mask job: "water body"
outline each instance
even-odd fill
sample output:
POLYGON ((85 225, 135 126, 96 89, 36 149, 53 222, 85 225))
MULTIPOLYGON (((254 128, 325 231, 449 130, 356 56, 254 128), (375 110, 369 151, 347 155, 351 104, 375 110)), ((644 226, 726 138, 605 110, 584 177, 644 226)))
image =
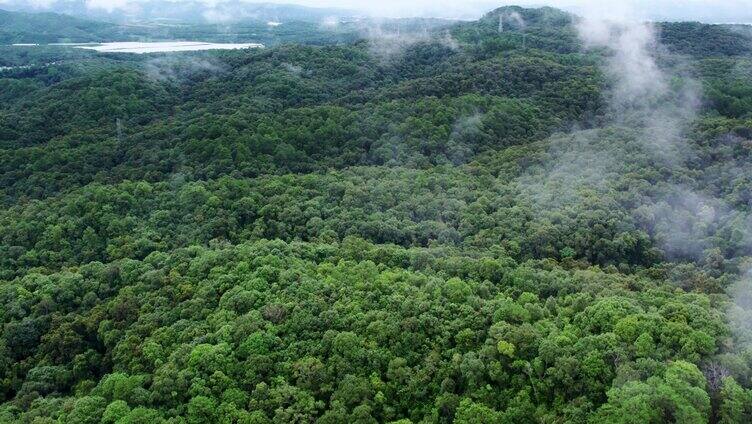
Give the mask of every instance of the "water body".
POLYGON ((95 45, 89 44, 73 45, 77 48, 89 49, 105 53, 134 53, 138 54, 149 53, 172 52, 197 51, 203 50, 230 49, 263 48, 264 44, 254 43, 218 43, 196 42, 187 42, 170 41, 166 42, 115 42, 96 44, 95 45))

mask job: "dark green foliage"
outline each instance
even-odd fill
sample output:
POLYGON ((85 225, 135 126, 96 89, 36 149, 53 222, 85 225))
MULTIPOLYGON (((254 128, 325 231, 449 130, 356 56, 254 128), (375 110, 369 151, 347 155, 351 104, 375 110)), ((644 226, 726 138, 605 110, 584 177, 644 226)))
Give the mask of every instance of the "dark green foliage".
MULTIPOLYGON (((481 19, 394 40, 388 36, 339 44, 308 27, 293 27, 288 35, 304 42, 260 50, 158 55, 102 55, 57 47, 1 48, 0 66, 22 67, 0 71, 0 397, 0 422, 45 423, 312 423, 745 423, 752 417, 752 373, 747 272, 752 266, 752 114, 749 57, 742 32, 696 24, 662 24, 662 40, 670 51, 687 55, 686 73, 669 81, 676 88, 694 78, 704 93, 685 129, 666 128, 661 115, 646 129, 638 116, 619 117, 608 102, 612 82, 601 73, 609 52, 583 52, 570 15, 556 10, 509 7, 491 12, 481 19), (661 145, 669 132, 677 143, 661 145)), ((660 66, 677 68, 677 56, 658 50, 660 66)), ((204 35, 208 28, 188 24, 179 31, 204 35)))
POLYGON ((117 25, 86 20, 64 15, 52 13, 35 13, 11 12, 0 9, 0 44, 25 43, 87 42, 92 41, 105 41, 105 35, 114 30, 117 25))
POLYGON ((728 25, 709 25, 696 22, 690 22, 668 23, 664 22, 659 25, 659 40, 670 49, 677 53, 691 55, 699 57, 724 56, 749 56, 752 52, 752 34, 742 28, 738 29, 728 25))

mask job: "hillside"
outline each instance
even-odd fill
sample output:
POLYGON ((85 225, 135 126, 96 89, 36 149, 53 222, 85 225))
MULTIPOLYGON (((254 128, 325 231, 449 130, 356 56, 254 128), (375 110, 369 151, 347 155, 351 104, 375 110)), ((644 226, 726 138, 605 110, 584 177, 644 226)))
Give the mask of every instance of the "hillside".
POLYGON ((35 13, 13 12, 0 9, 0 44, 27 43, 85 42, 96 41, 105 41, 105 35, 111 33, 116 29, 115 25, 76 18, 71 16, 52 13, 35 13))
POLYGON ((752 111, 752 45, 745 29, 689 23, 615 24, 605 37, 593 37, 592 22, 551 8, 504 7, 474 21, 434 27, 395 21, 359 29, 357 40, 310 38, 261 50, 142 55, 81 53, 61 48, 15 50, 9 63, 39 65, 0 73, 0 422, 141 423, 225 422, 254 423, 743 423, 752 421, 752 111))
MULTIPOLYGON (((323 20, 335 18, 348 19, 358 15, 355 11, 343 9, 320 7, 308 7, 299 5, 269 2, 228 2, 224 1, 208 2, 189 0, 178 2, 166 0, 152 0, 139 2, 139 7, 129 7, 125 2, 110 5, 87 2, 86 0, 49 0, 43 4, 45 9, 56 13, 90 19, 127 24, 137 22, 161 22, 168 25, 178 23, 205 24, 228 24, 241 21, 255 21, 265 23, 269 21, 284 22, 304 22, 320 24, 323 20)), ((39 10, 40 5, 18 0, 5 0, 2 8, 22 12, 35 12, 39 10)))
MULTIPOLYGON (((192 16, 196 13, 189 2, 179 2, 175 9, 185 8, 186 17, 170 19, 156 18, 152 19, 132 20, 120 23, 73 17, 89 15, 81 11, 77 12, 66 10, 69 14, 47 13, 34 13, 0 10, 0 49, 4 50, 0 62, 7 61, 6 56, 16 54, 20 48, 9 49, 9 44, 95 43, 121 41, 147 42, 152 41, 193 41, 227 43, 260 43, 266 46, 276 46, 286 44, 313 45, 331 45, 352 43, 363 37, 374 37, 384 31, 423 35, 428 31, 449 26, 453 22, 441 19, 419 18, 391 19, 350 18, 345 15, 329 15, 333 10, 266 4, 241 4, 252 9, 235 12, 231 10, 221 12, 234 18, 219 21, 192 16)), ((159 7, 155 2, 148 2, 149 7, 159 7)), ((97 19, 108 19, 98 15, 97 19)))

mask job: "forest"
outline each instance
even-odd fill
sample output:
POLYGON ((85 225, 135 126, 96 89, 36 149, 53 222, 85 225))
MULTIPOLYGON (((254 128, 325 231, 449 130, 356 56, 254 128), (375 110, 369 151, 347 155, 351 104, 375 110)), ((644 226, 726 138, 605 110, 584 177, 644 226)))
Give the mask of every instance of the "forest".
MULTIPOLYGON (((606 24, 551 8, 502 7, 473 22, 394 22, 367 29, 347 27, 329 31, 305 22, 262 49, 137 55, 99 53, 62 46, 0 46, 0 423, 323 423, 462 424, 557 423, 750 423, 752 411, 752 30, 744 26, 683 22, 606 24)), ((107 38, 117 25, 71 19, 52 28, 64 37, 107 38)), ((0 28, 0 40, 14 42, 29 33, 17 18, 15 27, 0 28)), ((197 34, 210 30, 195 24, 179 29, 197 34)))

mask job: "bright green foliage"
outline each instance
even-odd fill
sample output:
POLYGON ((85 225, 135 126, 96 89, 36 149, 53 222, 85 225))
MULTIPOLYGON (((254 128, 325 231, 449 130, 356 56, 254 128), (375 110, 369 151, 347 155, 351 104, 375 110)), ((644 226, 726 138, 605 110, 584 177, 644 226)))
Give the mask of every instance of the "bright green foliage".
MULTIPOLYGON (((556 10, 509 7, 492 12, 478 21, 449 24, 392 51, 377 40, 349 41, 348 29, 329 34, 302 23, 273 39, 305 41, 254 51, 209 52, 181 55, 107 56, 55 47, 16 50, 0 47, 0 66, 31 66, 0 71, 0 252, 0 422, 41 423, 532 423, 744 423, 752 421, 752 364, 744 274, 752 265, 752 116, 748 35, 735 27, 664 23, 657 63, 673 73, 679 52, 689 64, 670 78, 670 87, 702 86, 703 100, 684 129, 638 128, 639 116, 616 117, 607 100, 614 82, 602 72, 611 52, 583 50, 570 15, 556 10), (658 152, 654 141, 668 132, 682 149, 658 152), (499 21, 517 12, 527 25, 510 20, 500 34, 499 21)), ((30 37, 23 27, 2 27, 0 37, 30 37)), ((186 26, 180 34, 205 34, 217 28, 186 26)), ((88 37, 111 31, 105 24, 78 35, 88 37)), ((46 37, 68 36, 54 25, 46 37)))
POLYGON ((502 340, 500 340, 497 344, 497 349, 500 354, 510 357, 514 357, 514 349, 515 351, 514 345, 506 341, 502 340))
POLYGON ((71 412, 67 414, 65 421, 70 423, 81 424, 98 424, 102 418, 106 405, 105 399, 101 397, 96 397, 86 396, 77 399, 74 403, 71 412))
POLYGON ((126 401, 120 400, 116 400, 108 404, 102 416, 101 422, 104 424, 114 424, 125 417, 129 415, 130 409, 126 401))
MULTIPOLYGON (((123 259, 108 265, 87 265, 77 276, 82 286, 112 277, 96 290, 101 294, 119 291, 90 310, 77 296, 56 308, 68 317, 47 330, 51 336, 67 326, 68 320, 79 320, 83 333, 58 356, 79 357, 98 347, 85 340, 102 340, 110 354, 113 372, 101 377, 84 368, 84 378, 102 378, 93 391, 105 416, 154 414, 153 407, 185 408, 186 419, 198 422, 213 420, 219 415, 263 411, 269 419, 286 420, 340 412, 351 419, 385 421, 406 417, 418 421, 428 417, 451 417, 459 407, 464 416, 511 414, 533 421, 538 414, 524 408, 523 398, 554 407, 553 399, 574 399, 606 392, 618 370, 612 357, 644 373, 653 369, 633 349, 631 340, 622 340, 608 329, 617 327, 625 304, 632 316, 656 322, 644 330, 659 342, 651 355, 660 362, 706 355, 705 347, 690 342, 695 338, 708 338, 714 347, 723 329, 720 314, 713 310, 704 295, 676 293, 671 287, 641 278, 606 274, 596 269, 567 270, 538 261, 519 264, 508 258, 445 257, 444 250, 372 245, 351 238, 337 244, 264 242, 222 247, 178 249, 171 254, 153 253, 142 261, 123 259), (451 399, 460 393, 486 399, 480 405, 451 399), (498 277, 482 273, 492 262, 498 264, 498 277), (494 313, 504 308, 528 312, 512 315, 494 313), (674 315, 674 310, 693 310, 688 319, 674 315), (653 286, 645 292, 631 291, 627 286, 653 286), (599 308, 577 306, 586 298, 599 308), (229 300, 248 292, 243 304, 229 300), (655 304, 663 304, 662 311, 650 312, 655 304), (456 268, 457 258, 463 258, 463 268, 456 268), (402 270, 400 263, 416 264, 402 270)), ((662 381, 630 382, 624 387, 656 391, 682 408, 685 403, 707 415, 707 395, 696 387, 705 381, 694 366, 680 361, 668 368, 662 381)), ((11 287, 17 290, 39 285, 27 298, 32 306, 44 301, 44 293, 56 286, 54 278, 45 283, 37 279, 18 279, 11 287)), ((46 335, 37 350, 42 354, 57 346, 46 335)), ((43 361, 45 356, 29 356, 27 361, 43 361)), ((608 397, 619 399, 619 390, 608 397)))
POLYGON ((494 424, 503 422, 500 414, 482 404, 478 404, 474 403, 468 399, 463 399, 460 403, 455 418, 454 422, 458 424, 471 424, 475 423, 480 424, 494 424))
POLYGON ((608 393, 608 401, 599 411, 597 416, 593 418, 593 422, 606 423, 653 423, 670 422, 695 423, 699 424, 708 422, 710 411, 710 400, 705 390, 706 381, 699 369, 695 365, 678 360, 667 367, 663 378, 655 376, 644 382, 628 382, 624 386, 612 389, 608 393))

